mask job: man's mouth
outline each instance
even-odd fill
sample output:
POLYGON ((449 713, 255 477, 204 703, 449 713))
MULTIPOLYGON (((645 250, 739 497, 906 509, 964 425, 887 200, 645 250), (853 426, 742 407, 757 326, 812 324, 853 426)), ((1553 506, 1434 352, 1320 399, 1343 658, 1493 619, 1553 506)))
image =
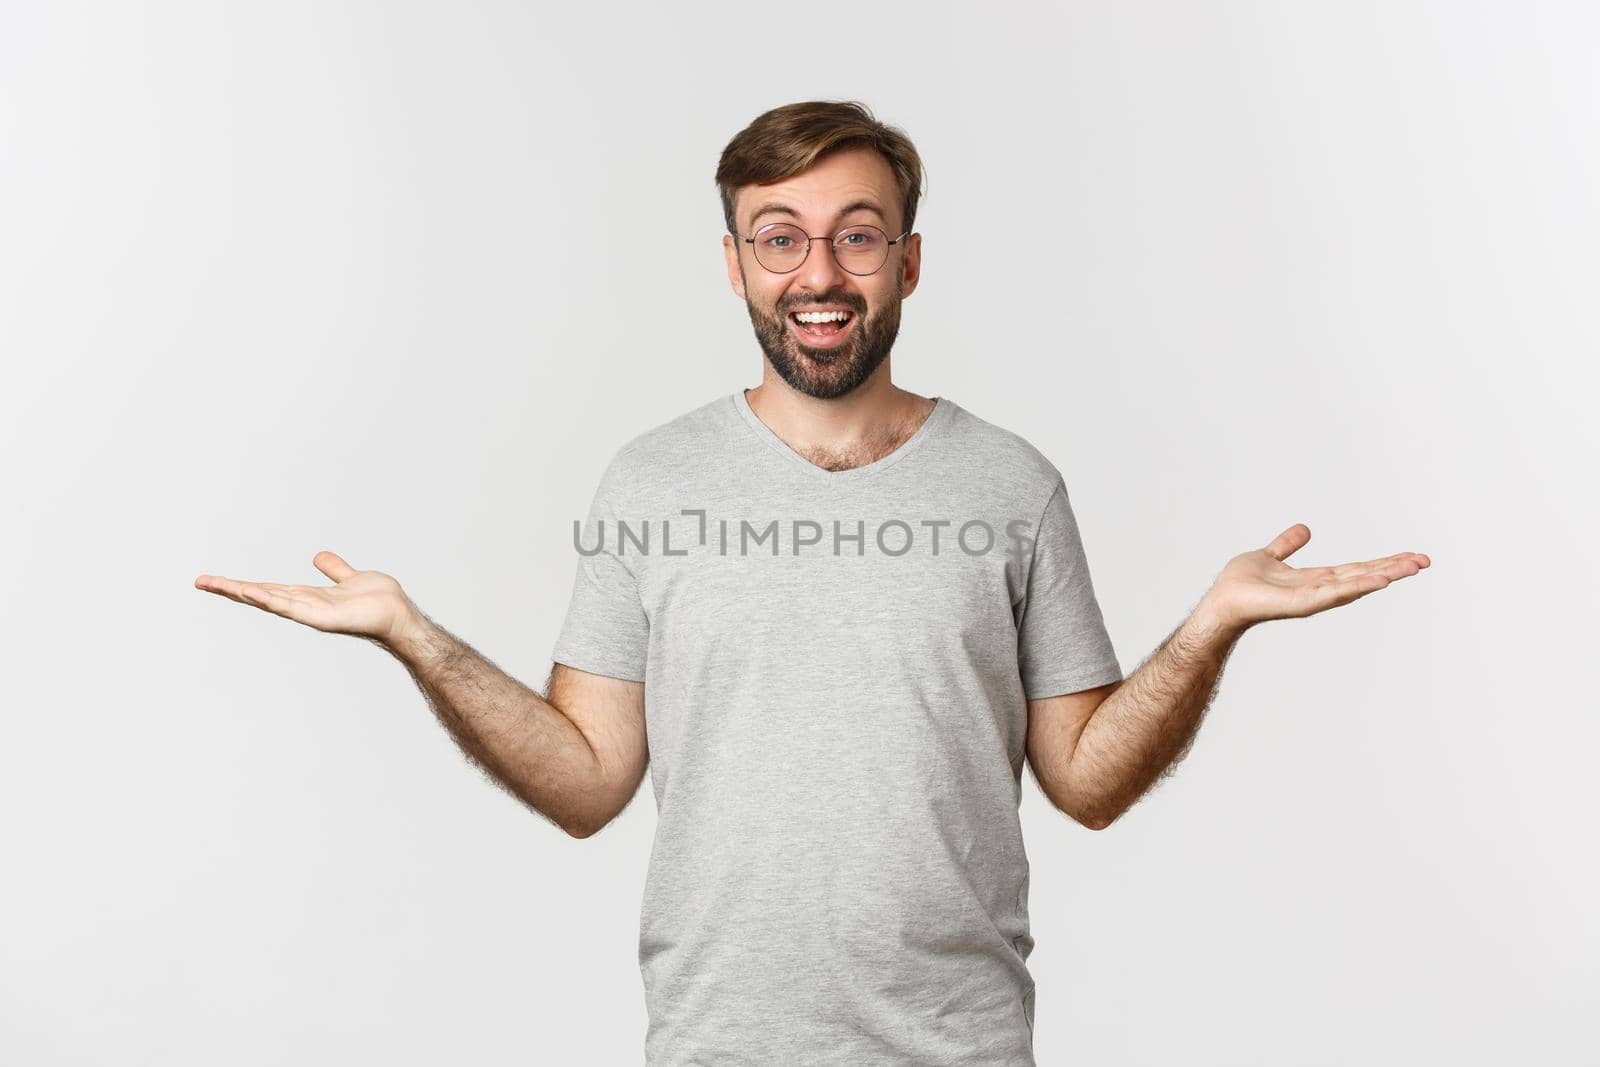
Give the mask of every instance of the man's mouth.
POLYGON ((841 310, 824 312, 790 312, 786 316, 791 328, 802 341, 813 347, 832 347, 838 345, 849 334, 857 317, 854 312, 841 310))

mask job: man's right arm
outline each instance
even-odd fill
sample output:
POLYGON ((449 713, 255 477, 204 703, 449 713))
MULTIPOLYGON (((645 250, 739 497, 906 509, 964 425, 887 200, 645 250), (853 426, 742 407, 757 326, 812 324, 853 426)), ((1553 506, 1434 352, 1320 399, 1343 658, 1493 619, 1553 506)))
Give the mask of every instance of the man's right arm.
POLYGON ((468 758, 516 797, 576 838, 590 837, 619 814, 636 793, 648 763, 643 683, 594 674, 554 663, 545 697, 520 683, 420 612, 383 644, 407 668, 436 715, 468 758))

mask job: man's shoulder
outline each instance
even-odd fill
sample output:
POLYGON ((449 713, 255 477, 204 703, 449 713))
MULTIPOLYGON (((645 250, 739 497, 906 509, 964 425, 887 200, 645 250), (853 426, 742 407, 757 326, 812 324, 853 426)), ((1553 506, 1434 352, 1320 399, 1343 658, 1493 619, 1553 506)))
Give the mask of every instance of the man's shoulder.
POLYGON ((1003 479, 1025 493, 1050 492, 1062 477, 1060 470, 1044 451, 1021 433, 983 417, 963 405, 954 404, 955 410, 951 428, 949 461, 972 465, 975 473, 985 477, 1003 479))
POLYGON ((617 454, 634 453, 646 457, 699 441, 706 437, 720 432, 727 427, 732 409, 728 395, 724 394, 647 428, 624 441, 617 450, 617 454))
POLYGON ((673 470, 694 457, 709 455, 729 431, 736 416, 729 394, 724 394, 638 432, 612 447, 607 464, 608 476, 626 482, 670 476, 673 470))

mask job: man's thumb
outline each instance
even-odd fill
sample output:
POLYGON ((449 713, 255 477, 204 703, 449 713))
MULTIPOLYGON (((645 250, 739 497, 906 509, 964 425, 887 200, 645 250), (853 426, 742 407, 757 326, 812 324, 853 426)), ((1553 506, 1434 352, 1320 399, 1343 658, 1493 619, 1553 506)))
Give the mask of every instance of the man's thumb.
POLYGON ((330 551, 321 551, 312 559, 313 565, 325 575, 337 582, 341 582, 355 574, 355 570, 338 555, 330 551))

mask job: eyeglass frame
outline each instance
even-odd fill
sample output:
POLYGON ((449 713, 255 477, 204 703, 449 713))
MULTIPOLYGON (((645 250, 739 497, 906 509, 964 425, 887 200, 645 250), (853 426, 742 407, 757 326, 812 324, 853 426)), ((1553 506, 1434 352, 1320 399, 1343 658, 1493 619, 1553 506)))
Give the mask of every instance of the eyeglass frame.
MULTIPOLYGON (((812 242, 819 240, 827 240, 833 248, 839 235, 847 230, 865 227, 874 229, 883 234, 886 240, 886 248, 900 243, 913 232, 910 228, 897 237, 890 240, 882 229, 867 223, 854 224, 842 227, 835 234, 825 237, 814 237, 804 234, 803 229, 791 223, 774 222, 760 228, 751 237, 746 237, 735 230, 730 233, 742 242, 752 245, 752 254, 758 264, 770 273, 781 274, 792 273, 804 265, 809 257, 812 242), (799 231, 806 237, 807 245, 806 253, 795 267, 785 271, 774 270, 761 261, 754 249, 755 239, 765 230, 777 226, 786 226, 799 231)), ((880 271, 887 262, 888 254, 886 249, 884 260, 872 271, 862 275, 849 270, 835 257, 840 269, 857 277, 869 277, 880 271)))

